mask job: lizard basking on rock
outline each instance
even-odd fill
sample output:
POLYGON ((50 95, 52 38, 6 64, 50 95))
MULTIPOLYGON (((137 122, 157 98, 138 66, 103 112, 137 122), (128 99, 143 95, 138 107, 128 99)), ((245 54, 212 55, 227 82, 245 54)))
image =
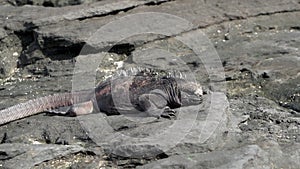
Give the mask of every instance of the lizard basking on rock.
POLYGON ((75 116, 97 112, 102 112, 108 115, 117 115, 121 114, 128 115, 139 116, 168 117, 175 116, 175 112, 173 109, 178 108, 182 106, 200 104, 202 100, 202 89, 200 85, 194 82, 190 82, 181 78, 168 74, 164 71, 158 71, 147 69, 138 69, 134 71, 121 71, 117 75, 117 77, 111 77, 98 84, 93 91, 81 91, 70 93, 62 93, 38 98, 4 109, 0 111, 0 125, 19 119, 46 111, 52 110, 61 107, 71 106, 67 112, 63 115, 71 116, 75 116))

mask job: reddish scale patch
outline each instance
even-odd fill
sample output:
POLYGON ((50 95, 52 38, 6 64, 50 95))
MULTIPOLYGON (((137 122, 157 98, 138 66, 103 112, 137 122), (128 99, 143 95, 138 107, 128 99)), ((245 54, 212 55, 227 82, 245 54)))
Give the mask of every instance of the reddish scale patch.
POLYGON ((111 86, 110 85, 106 85, 103 89, 102 87, 100 91, 98 91, 100 90, 96 91, 96 96, 98 96, 107 94, 111 93, 111 86))

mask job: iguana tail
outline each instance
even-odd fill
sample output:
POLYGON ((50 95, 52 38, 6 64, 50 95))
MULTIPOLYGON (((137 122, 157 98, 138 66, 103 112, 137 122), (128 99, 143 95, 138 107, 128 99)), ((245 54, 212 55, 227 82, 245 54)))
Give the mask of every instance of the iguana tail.
POLYGON ((54 109, 60 107, 69 106, 84 100, 80 93, 59 93, 61 94, 56 94, 48 96, 41 97, 36 99, 30 100, 24 103, 21 103, 8 108, 4 109, 0 111, 0 125, 19 119, 33 115, 40 113, 44 111, 54 109))

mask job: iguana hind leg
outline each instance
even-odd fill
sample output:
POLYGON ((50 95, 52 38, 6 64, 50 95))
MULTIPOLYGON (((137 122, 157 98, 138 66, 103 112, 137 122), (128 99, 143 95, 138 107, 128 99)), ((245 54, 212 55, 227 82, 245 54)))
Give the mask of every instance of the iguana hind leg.
POLYGON ((93 103, 92 101, 89 101, 85 102, 72 105, 66 113, 66 115, 71 116, 76 116, 89 114, 93 113, 94 109, 93 103))
POLYGON ((87 101, 82 103, 74 104, 68 107, 63 107, 56 109, 51 110, 47 110, 47 112, 49 115, 66 116, 74 117, 76 116, 88 114, 92 113, 94 110, 93 104, 92 101, 87 101))

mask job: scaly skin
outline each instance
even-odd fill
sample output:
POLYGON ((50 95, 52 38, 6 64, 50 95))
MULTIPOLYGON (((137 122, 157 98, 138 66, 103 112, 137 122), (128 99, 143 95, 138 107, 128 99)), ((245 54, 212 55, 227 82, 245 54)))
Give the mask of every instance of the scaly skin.
POLYGON ((0 125, 19 119, 33 115, 49 110, 54 109, 61 107, 73 105, 74 103, 83 102, 83 97, 81 97, 82 93, 78 92, 80 93, 66 93, 56 94, 35 99, 27 101, 28 102, 18 104, 0 111, 0 125))
POLYGON ((171 109, 177 108, 181 106, 192 105, 201 103, 202 90, 200 86, 195 83, 176 79, 172 77, 163 76, 153 71, 141 71, 133 76, 120 76, 117 78, 110 78, 98 84, 94 93, 90 91, 84 91, 72 93, 64 93, 47 96, 31 100, 8 108, 0 111, 0 125, 2 125, 18 119, 33 115, 46 111, 55 109, 60 107, 71 106, 71 108, 64 114, 70 116, 76 116, 100 111, 109 115, 128 114, 136 116, 141 116, 168 117, 169 115, 173 116, 175 112, 171 109))

